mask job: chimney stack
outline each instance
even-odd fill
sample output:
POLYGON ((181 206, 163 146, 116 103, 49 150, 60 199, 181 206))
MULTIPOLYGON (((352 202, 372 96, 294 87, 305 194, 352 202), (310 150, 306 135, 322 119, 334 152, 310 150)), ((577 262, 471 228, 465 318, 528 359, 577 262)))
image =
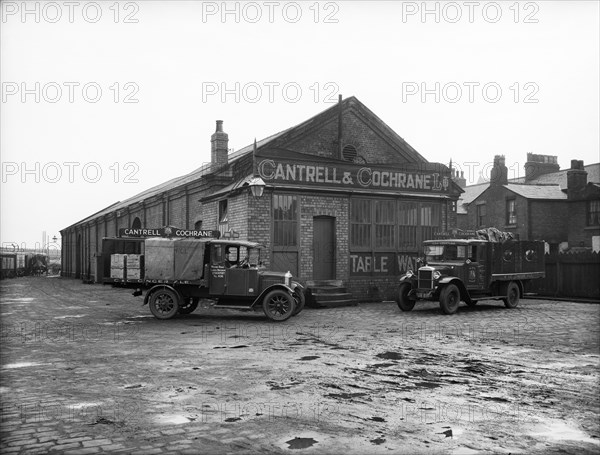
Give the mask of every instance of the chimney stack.
POLYGON ((216 131, 212 134, 211 139, 211 162, 212 166, 216 167, 220 167, 224 166, 228 164, 228 136, 223 130, 223 120, 216 120, 216 131))
POLYGON ((584 162, 581 160, 571 160, 571 168, 567 172, 567 191, 568 199, 573 199, 577 197, 578 193, 582 191, 586 187, 587 183, 587 172, 584 167, 584 162))
POLYGON ((546 155, 527 153, 527 161, 524 166, 525 172, 525 181, 528 182, 535 179, 542 175, 557 172, 561 169, 557 161, 557 156, 546 155))
POLYGON ((466 188, 466 180, 464 177, 464 171, 460 171, 451 169, 451 173, 452 179, 456 184, 462 188, 466 188))
POLYGON ((496 155, 494 158, 494 164, 490 176, 490 186, 499 186, 508 184, 508 170, 505 164, 505 155, 496 155))

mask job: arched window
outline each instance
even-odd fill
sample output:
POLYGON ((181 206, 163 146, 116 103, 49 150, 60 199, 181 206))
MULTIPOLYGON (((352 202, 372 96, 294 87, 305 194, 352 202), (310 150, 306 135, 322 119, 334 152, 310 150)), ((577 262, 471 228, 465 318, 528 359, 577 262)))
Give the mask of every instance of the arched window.
POLYGON ((139 217, 136 217, 133 222, 131 228, 134 229, 139 229, 143 226, 141 226, 141 221, 139 217))
POLYGON ((194 230, 201 230, 202 228, 202 220, 198 220, 200 221, 195 222, 194 226, 194 230))

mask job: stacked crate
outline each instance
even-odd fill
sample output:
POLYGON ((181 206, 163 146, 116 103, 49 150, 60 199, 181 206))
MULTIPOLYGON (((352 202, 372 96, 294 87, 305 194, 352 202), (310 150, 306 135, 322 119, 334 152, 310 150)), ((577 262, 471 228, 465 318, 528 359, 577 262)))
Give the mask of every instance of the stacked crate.
POLYGON ((143 255, 137 254, 111 254, 111 272, 110 277, 113 278, 125 280, 142 279, 143 259, 143 255))

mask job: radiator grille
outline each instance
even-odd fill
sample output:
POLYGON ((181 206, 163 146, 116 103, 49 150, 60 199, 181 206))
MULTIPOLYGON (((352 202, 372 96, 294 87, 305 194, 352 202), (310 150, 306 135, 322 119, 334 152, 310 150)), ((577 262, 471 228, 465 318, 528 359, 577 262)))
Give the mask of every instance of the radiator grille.
POLYGON ((418 288, 423 289, 432 289, 433 287, 432 272, 431 270, 419 270, 418 275, 418 288))

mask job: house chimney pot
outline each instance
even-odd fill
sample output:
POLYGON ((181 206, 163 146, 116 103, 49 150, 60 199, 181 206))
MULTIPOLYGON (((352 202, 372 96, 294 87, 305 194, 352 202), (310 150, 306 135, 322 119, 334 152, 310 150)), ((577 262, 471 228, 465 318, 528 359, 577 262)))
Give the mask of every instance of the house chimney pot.
POLYGON ((585 171, 584 164, 583 160, 571 160, 571 168, 567 172, 567 193, 568 199, 573 199, 577 198, 578 194, 586 187, 587 183, 587 171, 585 171))
POLYGON ((505 159, 504 155, 496 155, 494 158, 494 164, 490 176, 490 185, 495 186, 508 185, 508 170, 505 164, 505 159))
POLYGON ((216 168, 224 166, 228 164, 228 135, 223 130, 223 120, 216 120, 216 130, 211 137, 211 165, 216 168))

